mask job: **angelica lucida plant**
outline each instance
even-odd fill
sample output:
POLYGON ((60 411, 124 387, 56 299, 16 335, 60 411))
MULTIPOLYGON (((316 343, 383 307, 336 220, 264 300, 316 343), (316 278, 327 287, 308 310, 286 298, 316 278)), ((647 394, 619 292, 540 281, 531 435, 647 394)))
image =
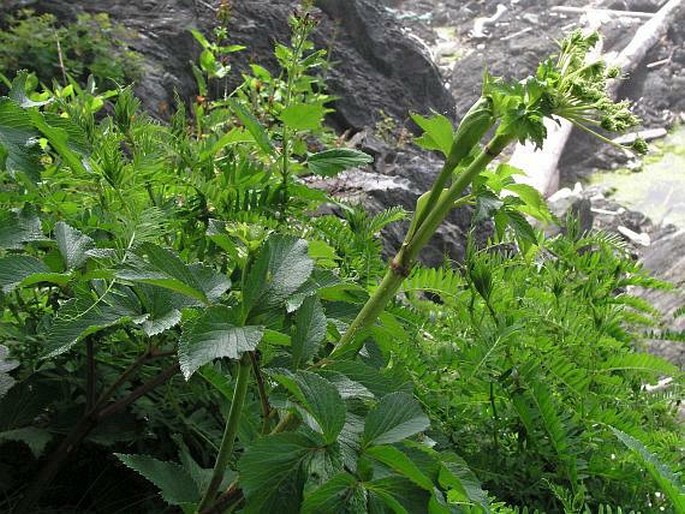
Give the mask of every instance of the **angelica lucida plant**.
MULTIPOLYGON (((514 84, 486 74, 481 95, 464 117, 454 132, 448 120, 439 116, 429 119, 414 115, 414 120, 426 131, 418 142, 427 148, 441 151, 445 156, 445 162, 431 189, 419 198, 410 227, 398 252, 391 260, 384 278, 337 344, 330 357, 334 358, 351 353, 355 354, 361 349, 363 340, 358 336, 371 326, 408 276, 422 249, 454 207, 473 201, 475 197, 466 190, 508 146, 517 141, 542 147, 546 134, 544 118, 564 119, 606 141, 596 128, 612 132, 622 132, 638 124, 639 120, 629 109, 629 102, 613 102, 607 91, 608 81, 619 74, 620 70, 608 68, 602 60, 587 61, 587 55, 599 40, 598 33, 585 34, 581 31, 575 31, 561 42, 559 54, 542 62, 534 74, 514 84), (491 136, 483 145, 482 140, 490 132, 491 136)), ((639 139, 631 146, 634 151, 644 153, 645 142, 639 139)))

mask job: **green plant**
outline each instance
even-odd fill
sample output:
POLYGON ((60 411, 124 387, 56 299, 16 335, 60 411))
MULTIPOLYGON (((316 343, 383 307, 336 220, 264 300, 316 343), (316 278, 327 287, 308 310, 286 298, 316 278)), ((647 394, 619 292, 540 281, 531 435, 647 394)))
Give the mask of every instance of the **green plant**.
MULTIPOLYGON (((379 288, 369 287, 382 273, 377 235, 383 226, 404 216, 395 208, 371 218, 358 208, 345 208, 345 217, 312 219, 312 211, 330 199, 297 180, 303 174, 331 175, 369 162, 369 156, 348 148, 322 149, 327 97, 316 71, 325 61, 307 40, 314 21, 307 9, 292 16, 292 44, 276 46, 281 73, 273 76, 254 66, 237 90, 208 98, 209 86, 229 72, 224 56, 241 49, 227 45, 221 32, 213 43, 195 34, 203 49, 197 76, 203 98, 194 106, 192 119, 181 102, 168 127, 147 119, 129 88, 99 95, 92 83, 84 89, 74 83, 37 94, 29 75, 17 74, 8 97, 0 98, 0 221, 2 326, 0 376, 18 381, 0 399, 0 438, 12 451, 1 456, 14 465, 28 448, 35 453, 5 492, 4 506, 31 513, 53 483, 71 474, 80 447, 106 447, 109 466, 136 470, 159 490, 163 501, 185 512, 458 512, 517 511, 490 498, 463 456, 469 450, 439 442, 454 432, 423 394, 432 383, 418 381, 418 396, 437 422, 433 427, 414 393, 415 368, 407 363, 404 344, 422 313, 388 301, 413 281, 412 266, 423 244, 455 203, 474 203, 480 216, 494 218, 500 244, 514 232, 522 262, 530 264, 543 243, 522 214, 550 217, 539 195, 512 182, 512 168, 483 169, 508 142, 515 139, 543 141, 541 119, 572 98, 626 123, 626 110, 599 101, 580 85, 603 86, 604 70, 580 65, 592 39, 574 35, 561 54, 573 53, 571 69, 544 64, 535 78, 512 86, 488 77, 482 98, 455 132, 446 118, 415 118, 425 130, 422 146, 443 150, 448 160, 434 188, 420 199, 405 243, 379 288), (493 141, 480 151, 479 140, 499 120, 493 141), (110 115, 94 115, 107 102, 113 102, 110 115), (473 192, 459 198, 469 184, 473 192)), ((540 456, 561 469, 547 476, 553 496, 572 506, 582 492, 576 485, 575 436, 557 413, 557 396, 546 394, 536 375, 517 372, 528 385, 519 396, 512 372, 502 378, 517 407, 540 406, 530 422, 530 439, 547 443, 540 456)), ((468 261, 468 303, 458 303, 457 317, 469 313, 472 333, 508 329, 506 314, 499 314, 493 285, 503 283, 509 261, 474 257, 468 261)), ((576 294, 591 309, 616 297, 611 286, 595 291, 589 286, 576 294)), ((474 369, 474 380, 492 376, 497 363, 483 362, 474 369)), ((437 295, 458 278, 435 274, 437 295)), ((642 373, 634 373, 625 382, 635 395, 642 373)), ((604 422, 610 425, 612 410, 600 403, 604 422)), ((489 425, 473 415, 480 435, 489 425)), ((148 499, 147 511, 161 511, 160 504, 148 499)), ((62 507, 59 497, 45 503, 62 507)), ((454 401, 442 391, 440 401, 454 401)))
POLYGON ((109 87, 126 84, 139 78, 141 70, 141 56, 127 46, 133 36, 132 32, 119 24, 111 22, 106 13, 81 13, 73 23, 61 25, 53 14, 37 14, 31 10, 25 9, 9 15, 1 21, 7 27, 0 32, 0 74, 8 75, 12 70, 27 69, 33 71, 42 83, 51 84, 54 78, 66 85, 69 74, 84 83, 90 74, 99 82, 109 87))
POLYGON ((602 234, 576 234, 571 227, 571 237, 561 236, 543 242, 531 256, 513 252, 506 241, 476 251, 472 244, 463 265, 433 270, 417 268, 400 289, 406 295, 407 307, 397 308, 397 315, 410 320, 415 328, 397 353, 415 378, 419 395, 432 419, 439 420, 442 429, 438 440, 447 447, 456 446, 496 498, 545 512, 561 510, 563 501, 576 505, 571 512, 593 511, 618 500, 625 509, 648 510, 649 504, 669 508, 669 501, 655 493, 655 484, 645 480, 636 460, 622 452, 611 433, 615 426, 648 442, 677 469, 682 466, 681 429, 677 423, 673 398, 677 398, 679 369, 659 358, 639 351, 640 333, 659 322, 651 305, 625 292, 627 287, 666 287, 647 276, 627 255, 619 240, 602 234), (647 392, 643 384, 654 383, 663 375, 676 377, 671 391, 664 395, 647 392))
MULTIPOLYGON (((600 125, 607 130, 622 131, 638 123, 638 119, 629 111, 627 103, 614 103, 606 94, 606 81, 616 72, 607 69, 602 61, 586 63, 587 51, 597 43, 598 34, 584 35, 578 30, 561 43, 561 50, 557 59, 549 59, 539 66, 535 75, 515 84, 508 84, 487 75, 481 96, 466 114, 455 132, 446 117, 436 116, 429 120, 417 115, 413 118, 427 133, 419 140, 424 148, 438 150, 444 154, 446 160, 431 189, 419 199, 409 230, 399 251, 393 259, 382 282, 336 346, 333 356, 359 352, 363 338, 357 336, 372 324, 409 274, 421 250, 454 206, 476 199, 472 194, 462 195, 496 157, 513 141, 530 141, 541 147, 547 133, 543 123, 545 117, 563 117, 575 124, 586 128, 590 124, 600 125), (496 125, 494 135, 481 150, 479 141, 496 125)), ((524 218, 514 208, 500 210, 501 217, 521 234, 530 233, 524 218)), ((633 146, 640 150, 644 150, 644 141, 639 141, 633 146)), ((527 195, 519 193, 525 204, 527 195)))

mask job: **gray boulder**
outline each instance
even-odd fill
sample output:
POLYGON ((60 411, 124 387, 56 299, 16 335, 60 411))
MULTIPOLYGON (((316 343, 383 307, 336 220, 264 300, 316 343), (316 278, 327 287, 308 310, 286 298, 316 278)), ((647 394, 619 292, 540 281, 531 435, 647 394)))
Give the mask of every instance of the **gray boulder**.
MULTIPOLYGON (((432 109, 446 113, 452 111, 453 101, 450 93, 444 88, 437 68, 415 42, 405 36, 396 22, 371 0, 320 0, 320 24, 315 35, 316 46, 332 49, 331 60, 334 65, 328 78, 329 91, 338 98, 331 121, 339 129, 358 130, 375 125, 381 110, 399 120, 405 120, 411 110, 426 112, 432 109)), ((190 64, 197 59, 200 49, 188 30, 192 27, 208 34, 216 23, 217 0, 112 0, 106 3, 99 0, 5 0, 0 9, 6 11, 22 8, 53 13, 61 20, 72 20, 80 12, 107 12, 112 19, 131 29, 137 36, 129 45, 144 56, 144 75, 137 90, 149 110, 163 118, 168 114, 175 90, 185 98, 190 98, 197 92, 190 64)), ((232 18, 229 27, 231 41, 249 47, 244 53, 235 54, 235 81, 240 80, 240 71, 249 62, 258 62, 269 67, 275 63, 272 54, 275 42, 289 40, 288 16, 300 3, 292 0, 242 0, 232 3, 232 18)))

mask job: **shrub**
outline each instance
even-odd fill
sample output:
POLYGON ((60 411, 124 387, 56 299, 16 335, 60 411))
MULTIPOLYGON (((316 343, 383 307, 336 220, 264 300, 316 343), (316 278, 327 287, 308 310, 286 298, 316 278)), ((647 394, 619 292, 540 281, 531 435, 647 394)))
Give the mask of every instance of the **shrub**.
POLYGON ((67 84, 67 74, 84 83, 90 74, 103 86, 108 87, 127 84, 140 78, 142 60, 138 53, 130 49, 127 42, 133 39, 134 33, 117 23, 113 23, 106 13, 80 13, 74 22, 61 25, 53 14, 36 14, 33 10, 25 9, 12 14, 0 21, 6 28, 0 32, 0 74, 9 75, 13 70, 25 69, 33 71, 41 82, 50 85, 54 79, 67 84))

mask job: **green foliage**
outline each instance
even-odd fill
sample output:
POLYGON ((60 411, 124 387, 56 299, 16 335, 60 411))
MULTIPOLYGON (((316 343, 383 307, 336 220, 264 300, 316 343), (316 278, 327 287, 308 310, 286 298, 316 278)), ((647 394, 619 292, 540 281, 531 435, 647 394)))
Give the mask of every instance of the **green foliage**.
POLYGON ((148 456, 140 455, 128 455, 116 454, 123 464, 142 475, 153 483, 160 490, 160 494, 167 503, 180 506, 196 504, 200 497, 200 485, 195 482, 190 473, 178 464, 171 462, 163 462, 148 456))
MULTIPOLYGON (((432 434, 442 445, 453 446, 478 473, 491 495, 514 504, 546 512, 559 510, 557 488, 569 492, 574 511, 596 511, 601 505, 619 501, 626 509, 649 511, 649 504, 669 506, 658 490, 668 494, 663 485, 645 481, 634 459, 618 448, 610 432, 597 428, 606 422, 652 442, 682 439, 682 429, 675 421, 675 406, 670 398, 649 393, 643 386, 665 376, 680 377, 679 369, 660 358, 639 352, 642 331, 657 322, 652 308, 621 291, 628 285, 658 286, 611 239, 600 234, 588 234, 576 240, 563 236, 544 242, 532 255, 512 253, 507 240, 478 251, 471 249, 462 268, 417 269, 402 286, 409 304, 394 312, 398 317, 411 320, 415 328, 407 344, 398 352, 415 379, 422 401, 445 432, 432 434)), ((659 454, 675 467, 681 466, 684 456, 676 443, 659 454)))
MULTIPOLYGON (((276 71, 252 64, 237 89, 227 90, 231 53, 244 49, 227 42, 226 5, 214 36, 192 33, 202 50, 196 73, 201 98, 189 109, 180 102, 169 126, 152 122, 129 88, 98 92, 93 80, 38 92, 35 77, 19 72, 0 107, 0 225, 0 475, 8 478, 0 505, 21 513, 56 505, 61 497, 41 498, 51 482, 57 482, 68 503, 91 501, 95 509, 108 510, 101 497, 81 480, 92 461, 130 479, 135 471, 155 487, 164 502, 188 512, 458 513, 615 510, 604 506, 621 502, 628 509, 669 506, 666 497, 654 494, 657 486, 672 496, 677 484, 665 465, 680 469, 680 434, 671 397, 650 393, 642 386, 666 374, 681 379, 674 366, 635 351, 642 327, 656 328, 654 309, 626 293, 627 285, 657 286, 606 237, 572 234, 547 241, 531 227, 523 214, 551 220, 542 197, 512 180, 517 170, 507 166, 475 170, 472 192, 456 199, 445 193, 480 156, 479 140, 498 119, 514 136, 538 141, 542 97, 532 84, 507 86, 490 78, 483 97, 455 131, 445 118, 414 118, 426 131, 421 143, 446 154, 450 167, 443 184, 422 197, 409 235, 425 232, 434 201, 476 205, 477 216, 495 219, 495 240, 484 250, 471 246, 462 266, 412 270, 395 302, 391 293, 358 335, 358 351, 340 356, 334 351, 375 295, 384 270, 379 233, 407 215, 396 206, 371 216, 360 206, 339 205, 342 215, 311 215, 331 199, 300 181, 302 174, 332 175, 372 160, 357 150, 334 147, 324 120, 330 99, 324 88, 325 55, 308 40, 316 22, 306 8, 291 16, 292 41, 275 46, 276 71), (616 427, 635 455, 625 451, 603 426, 616 427), (642 480, 641 465, 652 471, 656 485, 642 480)), ((136 510, 158 513, 166 508, 151 490, 144 504, 133 506, 140 491, 114 484, 136 510)), ((35 23, 50 31, 52 20, 27 18, 21 30, 35 23)))
POLYGON ((637 439, 613 427, 609 427, 616 437, 622 442, 640 458, 651 476, 671 502, 676 512, 679 513, 685 512, 685 488, 679 476, 675 474, 652 453, 637 439))
POLYGON ((135 35, 120 24, 112 23, 107 13, 80 13, 74 22, 62 26, 53 14, 39 14, 27 9, 6 16, 2 23, 8 27, 0 33, 0 74, 7 75, 14 70, 27 69, 35 73, 41 82, 51 85, 53 78, 67 83, 67 74, 83 82, 90 75, 108 87, 137 80, 141 72, 141 56, 127 46, 135 35))

